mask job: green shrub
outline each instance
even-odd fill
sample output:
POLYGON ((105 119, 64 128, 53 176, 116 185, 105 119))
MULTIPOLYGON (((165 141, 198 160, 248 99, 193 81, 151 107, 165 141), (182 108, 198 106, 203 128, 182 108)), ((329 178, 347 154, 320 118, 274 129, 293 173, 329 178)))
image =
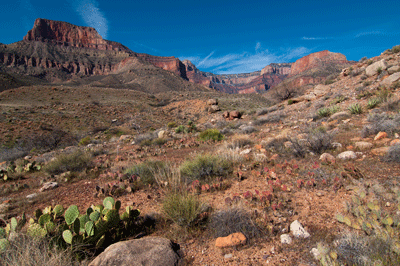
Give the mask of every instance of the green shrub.
POLYGON ((43 170, 51 174, 59 174, 64 172, 71 171, 78 172, 83 170, 89 166, 90 161, 92 157, 89 153, 78 150, 70 154, 63 153, 56 157, 55 160, 50 161, 47 165, 46 164, 43 170))
POLYGON ((209 178, 223 177, 227 176, 232 170, 232 163, 228 161, 217 156, 207 155, 199 155, 192 160, 188 160, 183 163, 180 167, 181 176, 188 182, 193 182, 191 181, 197 180, 201 181, 211 179, 209 178))
POLYGON ((289 99, 288 101, 288 105, 290 105, 294 103, 292 99, 289 99))
POLYGON ((167 124, 168 128, 175 128, 177 126, 176 122, 170 122, 167 124))
POLYGON ((203 213, 206 209, 204 204, 199 200, 197 196, 190 194, 186 192, 178 193, 180 192, 170 192, 163 201, 162 206, 163 213, 170 219, 175 223, 182 227, 190 227, 195 226, 201 213, 203 213))
POLYGON ((361 114, 362 112, 362 108, 360 104, 356 103, 351 105, 348 107, 349 112, 352 114, 361 114))
POLYGON ((318 108, 317 115, 320 117, 326 117, 330 116, 330 113, 328 108, 324 107, 319 109, 318 108))
POLYGON ((179 125, 175 130, 176 133, 188 133, 188 129, 183 125, 179 125))
POLYGON ((395 46, 390 50, 394 53, 399 53, 400 51, 400 45, 395 45, 397 46, 395 46))
POLYGON ((90 144, 91 140, 90 136, 87 136, 83 138, 79 141, 78 145, 81 146, 88 146, 86 145, 90 144))
POLYGON ((207 129, 199 134, 199 139, 203 141, 212 140, 217 141, 221 141, 224 137, 220 132, 218 129, 207 129))
POLYGON ((328 85, 332 84, 337 81, 334 80, 326 80, 324 84, 327 85, 328 85))
POLYGON ((382 71, 383 71, 381 67, 378 67, 377 71, 378 75, 382 73, 382 71))
POLYGON ((370 109, 372 109, 378 106, 381 102, 380 98, 371 98, 373 99, 369 99, 367 104, 367 108, 370 109))
POLYGON ((155 174, 157 172, 158 172, 167 167, 165 163, 161 161, 147 161, 140 164, 134 166, 130 168, 125 171, 125 174, 130 175, 135 175, 140 177, 140 181, 139 182, 144 185, 151 185, 156 183, 155 174))

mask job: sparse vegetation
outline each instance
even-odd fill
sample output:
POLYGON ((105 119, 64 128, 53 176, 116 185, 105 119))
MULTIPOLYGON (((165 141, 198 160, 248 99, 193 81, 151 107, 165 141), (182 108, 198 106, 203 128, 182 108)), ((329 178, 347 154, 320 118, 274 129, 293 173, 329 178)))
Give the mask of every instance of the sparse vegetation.
POLYGON ((195 226, 196 222, 200 222, 199 218, 202 213, 207 210, 206 206, 194 195, 186 192, 170 192, 165 198, 162 204, 162 209, 164 214, 175 223, 183 227, 187 228, 195 226))
POLYGON ((372 98, 368 100, 367 107, 368 109, 372 109, 378 106, 381 102, 380 98, 379 98, 375 97, 377 98, 372 98))
POLYGON ((383 113, 375 113, 377 114, 372 114, 368 116, 368 120, 366 121, 370 122, 370 124, 363 127, 361 134, 364 138, 365 137, 376 134, 381 131, 385 132, 390 135, 394 134, 400 127, 400 119, 398 116, 390 117, 387 114, 383 113))
POLYGON ((51 174, 58 174, 69 171, 78 172, 83 170, 89 166, 92 156, 88 152, 84 152, 80 150, 70 153, 64 153, 59 155, 53 160, 46 165, 43 170, 51 174))
POLYGON ((125 171, 125 174, 130 175, 135 175, 139 177, 138 183, 139 182, 143 185, 152 185, 156 183, 155 173, 158 173, 162 171, 167 167, 164 162, 160 161, 146 161, 144 162, 136 165, 130 168, 125 171))
POLYGON ((236 206, 226 207, 213 213, 210 218, 209 228, 213 233, 215 237, 224 237, 230 234, 238 232, 242 233, 249 239, 256 237, 260 237, 262 235, 262 231, 259 226, 255 222, 251 214, 242 207, 236 206))
POLYGON ((225 177, 232 171, 232 163, 218 156, 203 154, 193 158, 195 159, 185 161, 180 167, 180 171, 182 176, 187 182, 191 182, 195 180, 199 180, 200 181, 212 179, 212 178, 225 177))
POLYGON ((199 139, 202 141, 214 140, 215 141, 221 141, 224 137, 220 132, 218 129, 207 129, 199 134, 199 139))
POLYGON ((361 114, 362 112, 362 108, 360 104, 358 103, 353 103, 355 104, 351 104, 348 108, 349 112, 352 114, 361 114))

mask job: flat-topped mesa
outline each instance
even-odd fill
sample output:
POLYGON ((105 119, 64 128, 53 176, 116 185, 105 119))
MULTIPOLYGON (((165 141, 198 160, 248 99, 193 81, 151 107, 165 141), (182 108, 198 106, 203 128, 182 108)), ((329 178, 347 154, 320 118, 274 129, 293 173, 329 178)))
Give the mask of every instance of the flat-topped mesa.
POLYGON ((326 50, 318 52, 314 53, 313 53, 299 59, 294 63, 293 63, 291 67, 291 71, 290 75, 293 76, 310 69, 320 66, 325 63, 336 64, 343 64, 348 63, 347 59, 346 59, 345 55, 338 53, 334 53, 327 50, 326 50))
POLYGON ((285 75, 289 75, 291 72, 291 67, 292 63, 271 63, 271 64, 265 67, 261 70, 261 75, 266 74, 274 74, 285 75))
POLYGON ((29 30, 26 36, 24 36, 23 40, 28 41, 37 41, 54 43, 66 46, 81 47, 101 50, 130 51, 128 48, 119 43, 103 39, 94 28, 88 27, 78 26, 65 22, 43 19, 39 18, 35 20, 33 28, 29 30))
POLYGON ((172 72, 181 77, 185 79, 188 79, 186 73, 186 66, 177 58, 170 56, 172 57, 166 57, 154 56, 146 54, 137 54, 138 58, 142 58, 148 62, 149 62, 155 66, 159 67, 165 70, 172 72))

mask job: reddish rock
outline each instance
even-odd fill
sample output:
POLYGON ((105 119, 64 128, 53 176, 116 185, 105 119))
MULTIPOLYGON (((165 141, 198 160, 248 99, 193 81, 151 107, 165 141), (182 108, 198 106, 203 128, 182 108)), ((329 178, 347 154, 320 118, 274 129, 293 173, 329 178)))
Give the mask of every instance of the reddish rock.
POLYGON ((399 145, 400 143, 400 139, 395 139, 390 142, 390 146, 399 145))
POLYGON ((380 140, 387 137, 387 133, 385 132, 380 132, 374 137, 374 141, 380 140))
POLYGON ((348 62, 346 58, 343 54, 338 53, 334 53, 327 50, 323 50, 325 51, 316 52, 306 56, 299 59, 294 63, 292 64, 291 69, 291 74, 289 75, 293 76, 312 68, 319 66, 322 63, 346 63, 348 62))
POLYGON ((78 26, 65 22, 43 19, 39 18, 35 20, 33 27, 22 40, 27 41, 33 41, 50 42, 67 46, 82 47, 103 50, 130 51, 128 48, 119 43, 105 40, 100 36, 94 28, 78 26))
POLYGON ((246 239, 245 235, 239 232, 240 233, 234 233, 226 237, 220 237, 216 239, 216 241, 215 246, 220 248, 231 247, 235 246, 242 245, 246 244, 247 239, 246 239))

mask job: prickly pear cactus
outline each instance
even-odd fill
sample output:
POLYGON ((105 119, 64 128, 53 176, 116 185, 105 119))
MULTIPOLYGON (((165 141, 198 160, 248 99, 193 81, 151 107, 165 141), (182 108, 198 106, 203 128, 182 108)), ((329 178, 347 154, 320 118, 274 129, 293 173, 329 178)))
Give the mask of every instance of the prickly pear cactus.
POLYGON ((61 205, 56 205, 53 210, 54 218, 56 218, 62 215, 64 211, 64 207, 61 205))
POLYGON ((113 208, 115 204, 115 200, 111 197, 106 197, 103 201, 104 208, 107 209, 113 209, 113 208))
POLYGON ((5 251, 6 251, 10 244, 8 240, 5 238, 1 238, 0 241, 0 253, 4 252, 5 251))
POLYGON ((95 211, 91 213, 89 217, 90 219, 91 220, 95 222, 97 222, 99 219, 101 215, 98 211, 95 211))
POLYGON ((52 217, 51 218, 50 214, 46 213, 46 214, 41 215, 38 220, 38 222, 43 228, 44 226, 44 225, 51 221, 52 217))
POLYGON ((65 242, 69 244, 72 244, 73 235, 71 231, 69 230, 65 230, 64 232, 63 230, 62 236, 65 242))
POLYGON ((39 224, 35 223, 29 226, 27 230, 27 234, 33 237, 42 238, 44 238, 47 234, 47 233, 46 229, 42 228, 39 224))
POLYGON ((75 205, 71 205, 65 212, 64 217, 65 215, 65 222, 69 225, 73 224, 76 219, 77 219, 79 215, 79 211, 77 206, 75 205))

